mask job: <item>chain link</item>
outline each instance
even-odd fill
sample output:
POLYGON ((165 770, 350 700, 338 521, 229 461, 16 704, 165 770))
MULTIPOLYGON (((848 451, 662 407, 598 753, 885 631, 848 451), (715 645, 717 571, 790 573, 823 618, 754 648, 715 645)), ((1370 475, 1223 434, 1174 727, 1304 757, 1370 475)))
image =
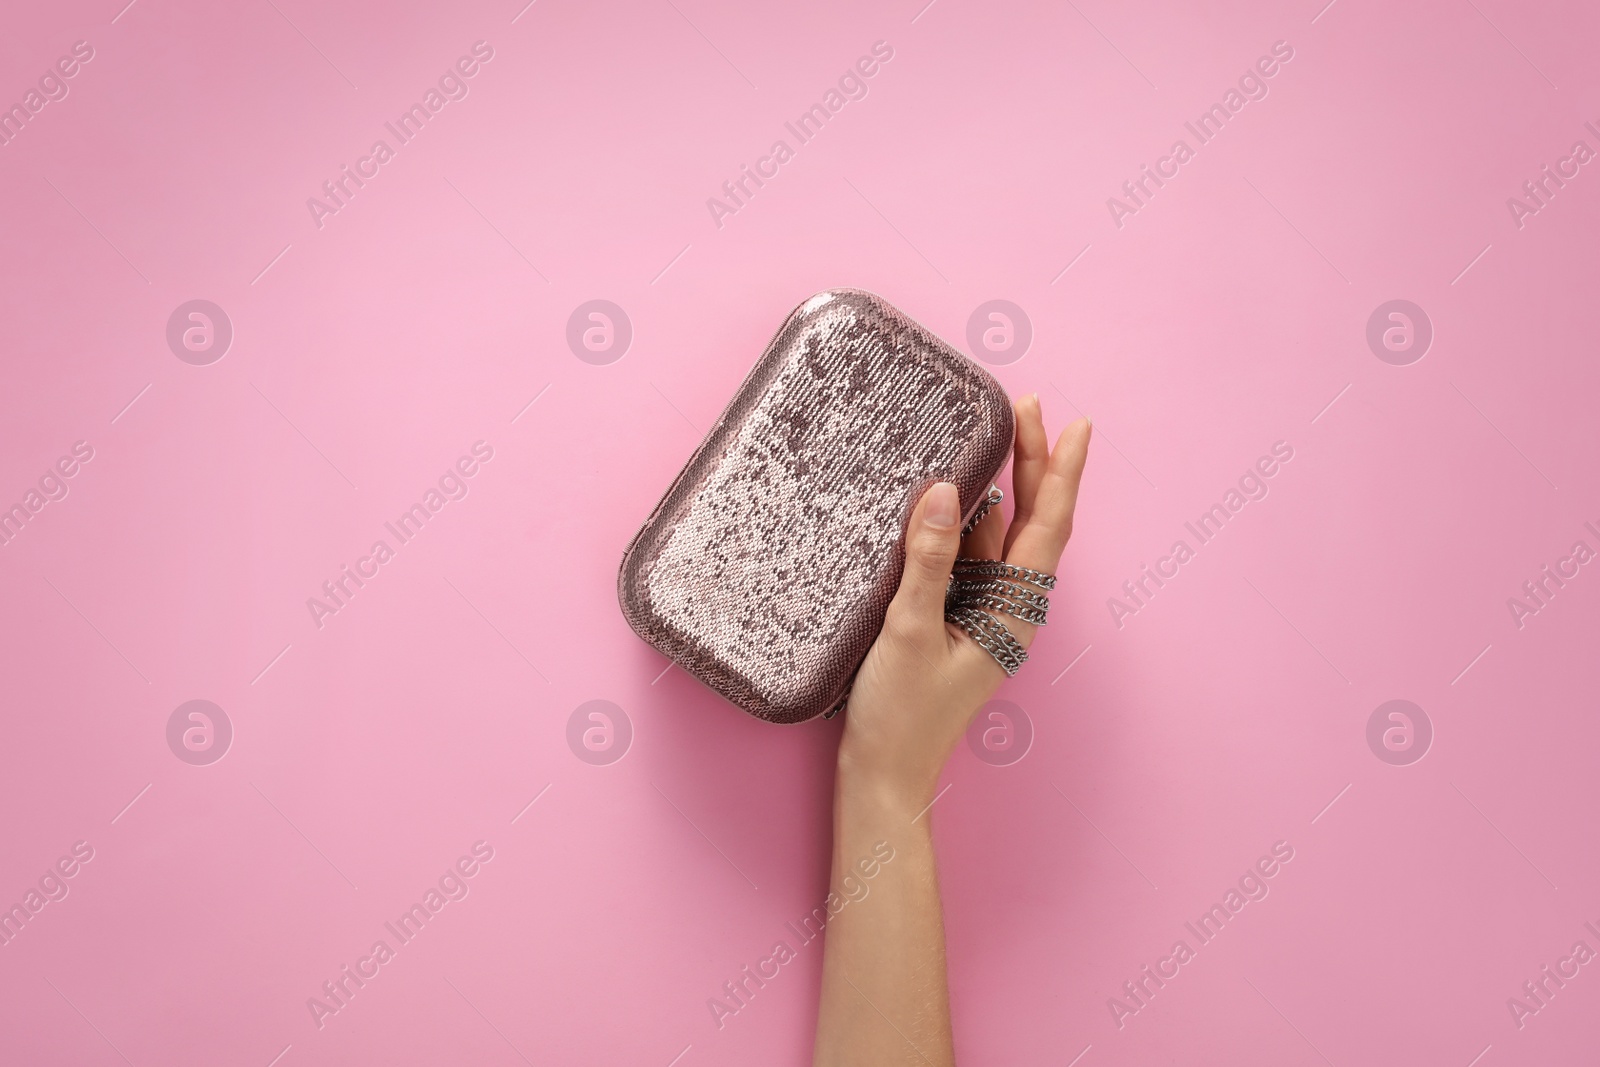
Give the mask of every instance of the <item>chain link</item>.
POLYGON ((1026 651, 1004 625, 988 613, 969 607, 958 607, 946 612, 946 619, 964 630, 976 644, 990 655, 1009 676, 1014 676, 1028 657, 1026 651))
POLYGON ((972 517, 964 526, 962 530, 962 537, 966 536, 973 532, 986 515, 1003 501, 1005 493, 996 486, 991 484, 984 499, 980 502, 972 517))
MULTIPOLYGON (((957 560, 946 593, 945 616, 947 621, 959 627, 1010 675, 1015 675, 1027 658, 1027 651, 994 612, 998 612, 1038 626, 1045 625, 1049 606, 1049 599, 1036 589, 1054 589, 1056 576, 995 560, 962 558, 957 560)), ((991 495, 999 492, 991 487, 991 495)))
POLYGON ((995 560, 971 559, 957 559, 954 572, 959 578, 970 575, 1023 581, 1047 590, 1054 590, 1057 581, 1056 576, 1039 571, 995 560))
POLYGON ((1004 613, 1037 626, 1046 625, 1046 611, 999 597, 981 594, 966 595, 957 601, 946 601, 951 606, 985 608, 1004 613))
POLYGON ((968 596, 984 594, 1006 597, 1019 601, 1042 612, 1048 611, 1049 601, 1046 596, 1024 586, 1009 582, 993 579, 966 579, 954 576, 951 583, 949 595, 958 599, 963 599, 968 596))

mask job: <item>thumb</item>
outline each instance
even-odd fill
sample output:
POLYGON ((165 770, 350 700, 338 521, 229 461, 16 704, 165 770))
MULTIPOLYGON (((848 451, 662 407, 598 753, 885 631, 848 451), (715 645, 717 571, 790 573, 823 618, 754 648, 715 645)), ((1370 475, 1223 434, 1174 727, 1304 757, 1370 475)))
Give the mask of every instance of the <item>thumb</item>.
POLYGON ((907 530, 905 567, 899 588, 889 610, 898 617, 899 624, 911 627, 938 626, 942 624, 945 597, 950 576, 960 546, 960 518, 958 492, 951 482, 939 482, 928 489, 913 512, 907 530))

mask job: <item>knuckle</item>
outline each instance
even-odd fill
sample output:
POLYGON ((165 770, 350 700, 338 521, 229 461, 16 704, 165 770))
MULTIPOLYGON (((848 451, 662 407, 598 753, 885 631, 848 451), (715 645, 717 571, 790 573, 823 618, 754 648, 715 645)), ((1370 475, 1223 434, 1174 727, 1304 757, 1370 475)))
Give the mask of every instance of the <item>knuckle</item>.
POLYGON ((909 575, 915 575, 918 581, 930 581, 939 576, 941 571, 947 572, 944 559, 945 554, 937 544, 930 545, 925 541, 920 541, 907 553, 906 570, 909 575))

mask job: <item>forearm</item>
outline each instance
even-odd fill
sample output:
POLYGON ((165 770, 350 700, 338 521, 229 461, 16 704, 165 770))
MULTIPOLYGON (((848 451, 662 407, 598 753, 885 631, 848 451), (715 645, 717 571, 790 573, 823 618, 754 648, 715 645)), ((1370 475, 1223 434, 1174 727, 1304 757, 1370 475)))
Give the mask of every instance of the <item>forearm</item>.
POLYGON ((827 925, 821 999, 814 1057, 817 1066, 914 1064, 918 1067, 941 1067, 954 1063, 946 975, 945 948, 929 813, 920 810, 932 799, 879 781, 841 759, 836 785, 831 892, 848 902, 827 925))
MULTIPOLYGON (((945 620, 946 603, 960 550, 978 560, 1001 561, 1042 589, 1049 588, 1069 534, 1090 434, 1086 419, 1073 424, 1051 451, 1035 393, 1018 402, 1013 483, 1016 516, 1008 528, 995 508, 964 536, 956 486, 942 481, 926 490, 907 524, 904 571, 881 630, 854 678, 841 740, 835 791, 832 874, 814 1062, 818 1067, 901 1064, 917 1067, 952 1067, 954 1060, 942 919, 929 813, 940 773, 977 713, 1011 668, 945 620)), ((1034 636, 1034 624, 1010 615, 1003 625, 1025 649, 1034 636)))

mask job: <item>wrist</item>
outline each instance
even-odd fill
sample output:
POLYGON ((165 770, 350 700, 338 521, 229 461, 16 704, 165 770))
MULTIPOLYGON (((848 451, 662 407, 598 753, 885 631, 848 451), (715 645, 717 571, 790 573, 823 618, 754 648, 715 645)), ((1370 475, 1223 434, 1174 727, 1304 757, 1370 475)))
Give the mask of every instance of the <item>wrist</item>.
POLYGON ((888 816, 903 815, 907 822, 924 810, 933 798, 937 780, 864 753, 846 741, 839 749, 836 773, 836 808, 870 811, 888 816))

